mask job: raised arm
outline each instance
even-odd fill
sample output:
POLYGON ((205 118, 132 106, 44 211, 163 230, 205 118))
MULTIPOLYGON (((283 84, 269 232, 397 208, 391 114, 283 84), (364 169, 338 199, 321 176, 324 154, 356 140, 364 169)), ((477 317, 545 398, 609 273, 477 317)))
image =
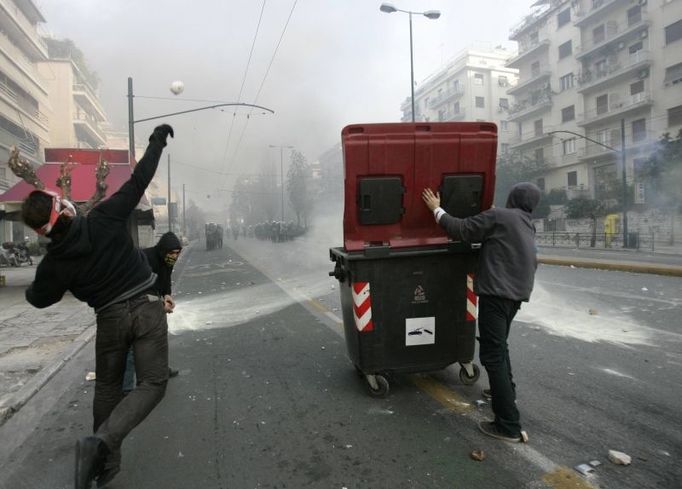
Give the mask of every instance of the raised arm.
POLYGON ((112 218, 126 220, 138 204, 155 173, 168 136, 174 137, 173 129, 166 123, 155 128, 149 139, 149 144, 142 159, 138 162, 129 180, 122 185, 119 190, 95 207, 92 212, 112 218))
POLYGON ((34 280, 25 291, 26 300, 32 305, 37 308, 44 308, 54 304, 60 301, 67 289, 55 274, 48 259, 44 259, 39 265, 36 271, 36 275, 34 280))

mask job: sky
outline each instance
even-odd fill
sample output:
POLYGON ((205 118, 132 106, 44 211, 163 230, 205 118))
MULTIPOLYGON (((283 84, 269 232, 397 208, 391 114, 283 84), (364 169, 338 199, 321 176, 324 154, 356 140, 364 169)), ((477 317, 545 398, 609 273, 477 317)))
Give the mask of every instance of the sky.
MULTIPOLYGON (((228 198, 235 175, 279 171, 279 150, 270 145, 291 145, 311 162, 340 140, 340 131, 346 124, 400 121, 400 105, 409 95, 410 80, 408 15, 399 13, 380 13, 378 0, 264 0, 186 0, 34 0, 46 20, 42 30, 55 37, 72 39, 83 52, 90 67, 100 75, 100 99, 115 130, 127 131, 127 77, 134 78, 135 120, 208 105, 213 101, 251 103, 270 108, 275 114, 232 108, 207 110, 134 125, 138 142, 143 142, 156 124, 167 121, 176 129, 176 137, 166 149, 171 154, 173 187, 178 188, 185 182, 189 199, 206 204, 228 198), (168 88, 175 79, 184 82, 185 91, 175 97, 168 88)), ((441 10, 441 17, 435 21, 416 15, 413 20, 415 79, 417 85, 464 48, 479 43, 516 50, 516 44, 508 40, 509 29, 530 12, 531 0, 479 0, 473 3, 454 0, 397 0, 392 3, 400 9, 416 11, 441 10)))

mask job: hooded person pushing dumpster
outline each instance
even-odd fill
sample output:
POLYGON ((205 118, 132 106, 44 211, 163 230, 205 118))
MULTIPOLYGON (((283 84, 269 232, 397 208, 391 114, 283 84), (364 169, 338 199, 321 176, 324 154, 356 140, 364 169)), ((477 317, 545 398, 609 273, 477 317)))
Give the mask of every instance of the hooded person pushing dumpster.
POLYGON ((440 207, 440 195, 427 188, 422 193, 423 200, 451 239, 473 243, 481 243, 480 258, 473 291, 479 296, 479 357, 488 374, 491 392, 483 392, 492 397, 491 404, 495 417, 493 421, 481 421, 478 426, 481 432, 495 438, 512 442, 526 441, 527 437, 521 426, 519 413, 515 403, 516 393, 507 341, 512 321, 522 303, 529 301, 537 267, 537 254, 535 242, 535 230, 530 216, 540 201, 541 192, 536 185, 527 182, 516 184, 510 191, 505 208, 493 208, 467 218, 455 218, 440 207))
POLYGON ((27 197, 22 206, 22 218, 28 226, 51 239, 46 255, 37 268, 35 278, 26 291, 26 299, 35 307, 44 308, 60 301, 66 290, 95 309, 97 326, 96 345, 96 382, 93 406, 94 436, 83 437, 76 446, 75 488, 80 489, 90 488, 94 479, 100 488, 107 484, 119 470, 121 445, 126 435, 146 417, 164 397, 168 375, 168 346, 166 317, 163 300, 154 287, 156 278, 142 252, 136 248, 128 230, 128 221, 153 177, 168 136, 174 137, 173 128, 164 124, 154 129, 143 157, 137 164, 130 178, 119 190, 96 206, 85 216, 78 215, 73 205, 51 192, 36 190, 27 197), (138 387, 124 399, 121 388, 125 367, 126 353, 131 346, 135 350, 138 387))

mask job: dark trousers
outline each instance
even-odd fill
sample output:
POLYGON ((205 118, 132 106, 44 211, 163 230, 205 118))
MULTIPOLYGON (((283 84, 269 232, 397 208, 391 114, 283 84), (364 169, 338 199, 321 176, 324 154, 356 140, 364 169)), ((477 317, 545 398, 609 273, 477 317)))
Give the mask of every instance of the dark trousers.
POLYGON ((479 315, 478 320, 480 349, 479 354, 480 360, 487 372, 489 379, 492 398, 492 409, 495 416, 495 423, 502 432, 511 436, 520 436, 521 429, 519 413, 515 403, 516 395, 507 341, 512 321, 520 307, 520 301, 516 301, 492 296, 481 296, 479 300, 479 315))
POLYGON ((162 299, 144 294, 132 299, 109 306, 97 315, 96 356, 96 382, 93 409, 95 435, 103 440, 111 452, 118 452, 125 436, 147 416, 164 396, 168 377, 168 355, 167 324, 162 299), (122 397, 122 386, 126 363, 126 355, 131 345, 135 355, 135 368, 139 384, 128 396, 122 397))

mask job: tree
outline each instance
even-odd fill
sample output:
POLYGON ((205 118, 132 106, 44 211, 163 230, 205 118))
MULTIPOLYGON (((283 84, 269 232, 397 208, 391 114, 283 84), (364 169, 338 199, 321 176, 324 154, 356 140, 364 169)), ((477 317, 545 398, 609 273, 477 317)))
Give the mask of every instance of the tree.
POLYGON ((597 218, 604 215, 607 209, 605 205, 601 200, 593 199, 589 199, 582 197, 581 197, 568 201, 566 205, 566 214, 569 219, 589 218, 592 220, 591 247, 596 247, 596 242, 597 218))
POLYGON ((287 189, 290 201, 297 218, 297 225, 301 226, 302 219, 307 229, 309 216, 312 209, 311 181, 311 171, 310 166, 307 162, 305 156, 301 153, 294 150, 291 156, 291 161, 287 176, 287 189))
POLYGON ((495 205, 501 207, 505 205, 508 194, 511 189, 515 184, 526 181, 533 182, 546 171, 547 166, 543 159, 528 158, 518 153, 510 153, 502 155, 497 161, 496 172, 495 205))
POLYGON ((644 182, 647 193, 651 197, 647 199, 651 204, 658 207, 677 208, 678 212, 682 211, 679 197, 682 186, 682 130, 681 128, 676 137, 672 138, 669 133, 664 134, 656 144, 655 150, 650 157, 638 170, 638 178, 644 182))

